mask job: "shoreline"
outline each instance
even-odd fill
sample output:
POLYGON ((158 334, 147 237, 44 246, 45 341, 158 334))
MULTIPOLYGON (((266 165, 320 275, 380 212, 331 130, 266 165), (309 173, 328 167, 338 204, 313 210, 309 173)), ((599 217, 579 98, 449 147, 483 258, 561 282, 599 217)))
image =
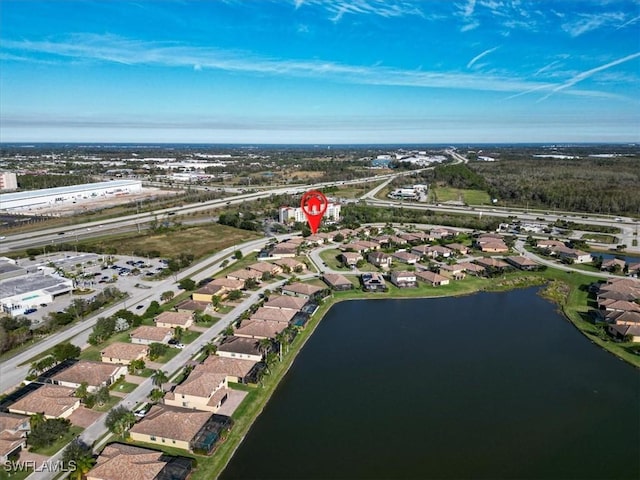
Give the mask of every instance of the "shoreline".
MULTIPOLYGON (((255 387, 255 391, 259 391, 264 388, 268 388, 263 397, 256 400, 255 410, 251 412, 251 418, 246 418, 238 439, 227 438, 225 444, 231 440, 234 442, 230 451, 225 451, 220 463, 216 464, 214 470, 204 473, 214 476, 209 478, 219 478, 222 474, 251 429, 256 420, 264 410, 274 393, 313 333, 332 307, 346 301, 423 299, 455 297, 475 294, 484 292, 489 293, 497 293, 510 291, 523 288, 536 287, 540 288, 537 295, 556 305, 560 313, 588 340, 636 369, 640 369, 640 362, 636 365, 600 343, 593 338, 574 321, 568 311, 566 301, 571 294, 579 288, 570 284, 570 289, 564 305, 549 295, 545 295, 545 290, 552 281, 563 281, 538 274, 524 276, 528 283, 520 284, 497 284, 498 288, 485 288, 489 285, 478 286, 468 290, 431 295, 424 295, 425 291, 418 292, 414 295, 398 295, 393 292, 379 293, 367 293, 356 289, 345 292, 334 292, 324 299, 313 319, 297 338, 302 338, 299 344, 295 344, 295 339, 289 351, 283 356, 283 362, 269 375, 268 386, 255 387)), ((200 478, 196 473, 194 479, 200 478)))

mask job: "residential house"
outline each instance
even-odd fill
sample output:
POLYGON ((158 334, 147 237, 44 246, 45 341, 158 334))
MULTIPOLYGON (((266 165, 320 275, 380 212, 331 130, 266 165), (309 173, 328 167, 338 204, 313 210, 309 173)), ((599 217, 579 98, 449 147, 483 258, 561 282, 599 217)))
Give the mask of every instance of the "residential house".
POLYGON ((83 383, 87 383, 87 391, 92 393, 103 387, 107 387, 112 384, 122 375, 126 375, 127 371, 126 366, 115 364, 81 360, 58 373, 52 376, 51 380, 54 384, 76 389, 83 383))
POLYGON ((176 305, 176 311, 180 312, 189 313, 201 313, 207 310, 210 304, 211 300, 207 301, 202 301, 187 299, 176 305))
POLYGON ((429 245, 418 245, 411 248, 411 253, 412 253, 419 256, 420 257, 429 256, 430 248, 433 248, 429 245))
POLYGON ((216 286, 220 286, 224 288, 226 293, 228 292, 245 288, 245 280, 241 279, 233 279, 226 277, 228 278, 220 278, 212 280, 208 285, 216 286))
POLYGON ((406 264, 412 265, 416 263, 420 258, 419 256, 409 252, 403 251, 398 251, 392 254, 393 259, 406 264))
POLYGON ((363 256, 359 253, 351 252, 343 252, 340 256, 341 261, 344 265, 352 267, 357 265, 358 261, 359 261, 363 260, 363 256))
POLYGON ((515 267, 521 270, 525 270, 529 271, 534 270, 538 270, 539 266, 536 262, 526 257, 522 256, 512 256, 510 257, 505 257, 505 261, 515 267))
POLYGON ((257 340, 253 339, 231 336, 226 339, 218 348, 215 354, 224 357, 253 360, 257 362, 261 361, 263 355, 261 351, 257 340))
POLYGON ((241 270, 236 270, 227 274, 226 277, 227 279, 240 280, 245 281, 250 280, 261 281, 262 274, 255 270, 243 269, 239 269, 241 270))
POLYGON ((297 245, 286 242, 277 245, 273 247, 270 253, 270 256, 277 259, 292 258, 296 256, 298 247, 297 245))
POLYGON ((315 298, 323 292, 324 288, 313 285, 299 282, 295 282, 288 285, 284 285, 282 288, 282 294, 296 296, 309 299, 315 298))
POLYGON ((171 329, 142 325, 130 333, 131 343, 147 345, 153 343, 160 343, 167 344, 172 337, 171 329))
POLYGON ((390 235, 388 238, 388 243, 391 244, 395 245, 400 247, 408 245, 409 242, 403 238, 399 236, 395 235, 390 235))
POLYGON ((269 274, 273 276, 279 275, 283 271, 281 266, 272 263, 264 262, 259 262, 249 265, 248 269, 258 271, 261 275, 261 276, 265 274, 269 274))
POLYGON ((306 270, 307 266, 304 262, 296 260, 292 258, 283 258, 276 260, 272 263, 279 266, 284 270, 286 266, 291 272, 298 271, 302 272, 306 270))
POLYGON ((105 347, 101 352, 101 361, 104 363, 112 363, 128 365, 135 360, 145 360, 149 353, 149 347, 146 345, 121 342, 115 342, 105 347))
POLYGON ((416 245, 420 243, 422 243, 422 238, 419 236, 415 235, 411 233, 401 233, 397 236, 402 239, 407 243, 411 245, 416 245))
POLYGON ((436 227, 429 232, 436 239, 448 239, 456 237, 460 233, 455 230, 442 227, 436 227))
POLYGON ((225 375, 227 382, 242 383, 247 383, 247 382, 255 370, 258 362, 254 360, 249 360, 215 355, 211 355, 201 364, 202 368, 213 373, 217 373, 225 375))
POLYGON ((626 265, 626 262, 623 260, 615 258, 604 260, 603 261, 600 268, 601 271, 613 271, 617 270, 622 271, 626 265))
POLYGON ((283 331, 288 327, 287 323, 275 321, 267 320, 248 319, 242 321, 239 326, 235 329, 234 336, 248 338, 259 339, 263 339, 267 338, 274 339, 283 331))
POLYGON ((636 263, 631 263, 629 264, 627 269, 628 271, 628 275, 633 276, 640 276, 640 262, 636 263))
POLYGON ((635 343, 640 342, 640 325, 622 325, 614 324, 612 325, 608 325, 607 328, 608 333, 620 340, 626 341, 630 341, 635 343))
POLYGON ((156 444, 192 451, 194 446, 194 441, 199 433, 211 419, 212 413, 207 411, 192 410, 162 405, 154 405, 143 419, 134 425, 129 431, 130 438, 134 441, 156 444))
POLYGON ((340 274, 335 274, 325 273, 323 276, 323 280, 331 289, 339 291, 349 290, 354 288, 354 284, 350 280, 344 276, 340 274))
POLYGON ((216 413, 228 397, 229 392, 226 377, 224 374, 210 372, 206 368, 202 368, 202 365, 198 365, 192 370, 187 378, 164 397, 164 404, 168 406, 179 407, 187 409, 192 409, 216 413))
POLYGON ((536 247, 540 250, 547 252, 551 252, 553 249, 561 247, 565 247, 565 243, 557 240, 538 240, 536 244, 536 247))
POLYGON ((363 250, 366 252, 378 250, 381 248, 381 245, 377 242, 365 240, 361 240, 357 242, 356 243, 365 249, 363 250))
POLYGON ((553 250, 561 259, 567 259, 576 264, 580 264, 589 263, 593 261, 592 256, 588 253, 580 250, 567 247, 559 247, 553 250))
POLYGON ((185 313, 166 311, 158 315, 154 320, 157 327, 164 328, 173 328, 180 327, 186 330, 192 326, 194 322, 194 317, 192 313, 185 313))
POLYGON ((361 276, 361 280, 363 287, 364 291, 377 292, 381 291, 385 293, 388 289, 386 283, 383 277, 380 273, 374 272, 369 273, 363 273, 361 276))
POLYGON ((43 386, 29 393, 12 404, 8 408, 8 412, 25 415, 33 415, 41 412, 47 419, 58 418, 68 418, 80 405, 80 398, 74 396, 75 389, 56 385, 43 385, 43 386))
POLYGON ((466 255, 468 253, 469 249, 468 247, 462 244, 458 243, 451 243, 446 245, 448 248, 462 255, 466 255))
POLYGON ((448 285, 450 281, 448 277, 429 271, 421 271, 416 273, 417 278, 432 286, 439 286, 448 285))
POLYGON ((300 297, 296 297, 285 295, 281 295, 283 296, 270 297, 268 301, 264 303, 263 307, 266 308, 284 309, 298 311, 303 309, 308 302, 308 300, 304 298, 300 297))
POLYGON ((426 251, 426 255, 429 257, 434 258, 440 257, 447 258, 451 257, 454 253, 452 249, 439 245, 435 245, 433 246, 429 246, 426 251))
POLYGON ((358 254, 362 254, 367 252, 369 250, 367 247, 356 242, 357 243, 350 243, 342 245, 339 247, 342 252, 349 253, 354 252, 358 254))
POLYGON ((220 298, 224 298, 229 290, 221 285, 217 285, 212 282, 210 282, 193 292, 192 296, 192 300, 203 303, 208 304, 212 302, 212 298, 216 296, 220 298))
POLYGON ((30 432, 30 421, 29 417, 0 412, 0 463, 6 462, 11 454, 17 453, 26 447, 27 434, 30 432))
POLYGON ((111 443, 106 446, 97 458, 95 466, 86 474, 86 480, 154 480, 159 479, 186 480, 191 472, 192 460, 182 457, 168 456, 164 452, 120 443, 111 443))
POLYGON ((390 278, 391 283, 400 288, 413 287, 417 287, 417 281, 415 272, 401 271, 392 271, 390 278))
POLYGON ((510 267, 509 264, 502 260, 491 257, 482 257, 475 260, 474 262, 485 269, 492 269, 503 270, 510 267))
POLYGON ((462 262, 457 265, 461 268, 466 272, 470 274, 476 275, 480 275, 484 273, 485 272, 485 268, 479 265, 473 264, 475 263, 466 262, 462 262))
POLYGON ((280 309, 260 307, 252 314, 250 318, 254 320, 270 321, 282 323, 287 324, 296 316, 297 311, 289 309, 280 309))
POLYGON ((370 263, 379 268, 385 269, 389 269, 392 263, 392 259, 391 255, 377 251, 379 252, 373 252, 369 253, 367 258, 370 263))
POLYGON ((465 271, 464 267, 459 264, 451 264, 453 265, 446 264, 442 264, 438 266, 439 274, 448 278, 451 278, 455 280, 459 280, 464 279, 465 275, 465 271))

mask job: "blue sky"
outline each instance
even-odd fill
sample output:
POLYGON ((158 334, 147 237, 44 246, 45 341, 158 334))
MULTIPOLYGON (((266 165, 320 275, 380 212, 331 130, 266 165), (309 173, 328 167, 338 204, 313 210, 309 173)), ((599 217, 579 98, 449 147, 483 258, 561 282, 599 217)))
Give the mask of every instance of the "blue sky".
POLYGON ((119 1, 0 0, 0 142, 34 142, 38 141, 261 143, 466 143, 489 142, 640 142, 640 0, 333 0, 119 1))

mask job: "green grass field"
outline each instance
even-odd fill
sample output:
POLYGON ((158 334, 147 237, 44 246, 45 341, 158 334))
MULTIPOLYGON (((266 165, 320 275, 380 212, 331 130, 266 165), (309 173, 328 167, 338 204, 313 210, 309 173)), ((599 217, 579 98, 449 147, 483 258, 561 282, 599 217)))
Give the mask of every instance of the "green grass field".
POLYGON ((470 205, 483 205, 491 203, 491 198, 487 192, 480 190, 469 190, 446 187, 432 187, 429 192, 429 201, 435 203, 451 201, 461 201, 470 205))
POLYGON ((601 243, 610 244, 618 244, 618 238, 612 235, 605 234, 591 233, 584 233, 581 238, 584 240, 590 240, 601 243))
POLYGON ((197 259, 224 249, 228 247, 258 238, 260 236, 255 232, 247 231, 213 223, 213 224, 185 227, 172 231, 162 233, 144 232, 138 235, 136 232, 99 238, 94 240, 81 242, 82 245, 96 245, 106 248, 113 248, 120 254, 130 254, 134 251, 158 251, 164 257, 173 257, 186 252, 193 254, 197 259))

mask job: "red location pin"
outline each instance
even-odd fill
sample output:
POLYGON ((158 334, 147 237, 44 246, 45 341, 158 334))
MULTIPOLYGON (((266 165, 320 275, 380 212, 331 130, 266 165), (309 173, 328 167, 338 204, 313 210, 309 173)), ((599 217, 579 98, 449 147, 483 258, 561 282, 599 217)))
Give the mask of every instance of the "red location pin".
POLYGON ((319 228, 322 218, 328 207, 328 200, 321 192, 314 190, 310 190, 303 195, 301 201, 301 207, 308 221, 311 232, 315 234, 319 228))

